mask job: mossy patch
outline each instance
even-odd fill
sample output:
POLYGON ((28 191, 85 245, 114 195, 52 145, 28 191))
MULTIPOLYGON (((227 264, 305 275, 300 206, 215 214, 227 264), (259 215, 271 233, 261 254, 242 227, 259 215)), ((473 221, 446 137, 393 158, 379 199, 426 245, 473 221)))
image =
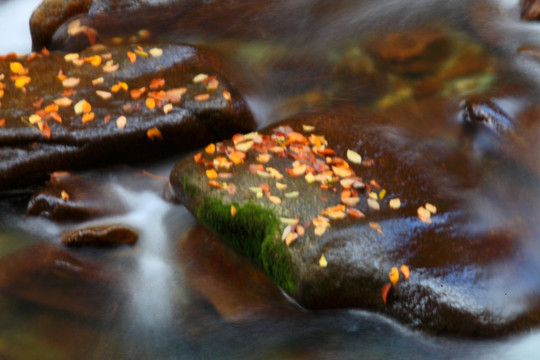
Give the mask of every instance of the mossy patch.
POLYGON ((213 199, 205 198, 196 210, 197 219, 225 240, 227 244, 241 254, 247 256, 264 269, 270 278, 286 291, 291 292, 295 290, 296 284, 296 278, 292 271, 292 261, 284 243, 280 241, 278 237, 279 223, 278 219, 271 211, 253 203, 249 202, 241 206, 236 203, 225 204, 219 199, 213 199), (233 204, 237 210, 236 215, 231 216, 231 208, 233 204))
POLYGON ((183 187, 184 193, 188 195, 191 198, 197 197, 200 193, 200 189, 189 181, 189 176, 185 173, 183 176, 183 187))

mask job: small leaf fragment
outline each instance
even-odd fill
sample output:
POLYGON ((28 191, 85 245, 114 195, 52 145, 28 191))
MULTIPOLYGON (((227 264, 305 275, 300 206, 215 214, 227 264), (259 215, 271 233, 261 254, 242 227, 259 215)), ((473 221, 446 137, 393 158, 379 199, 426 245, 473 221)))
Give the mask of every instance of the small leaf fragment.
POLYGON ((347 156, 348 160, 355 164, 361 164, 362 160, 362 159, 361 155, 354 151, 349 149, 348 151, 347 149, 347 156))
POLYGON ((64 190, 62 190, 61 193, 61 197, 63 201, 68 201, 69 199, 69 194, 64 190))
POLYGON ((123 116, 118 117, 116 121, 116 124, 118 128, 122 130, 126 127, 127 123, 127 119, 126 117, 122 115, 123 116))
POLYGON ((323 253, 320 258, 319 261, 319 266, 322 268, 326 268, 328 264, 327 260, 324 254, 325 253, 323 253))
POLYGON ((381 295, 382 293, 382 298, 385 305, 387 302, 387 298, 390 290, 392 286, 392 284, 390 283, 386 283, 382 288, 381 295))
POLYGON ((80 78, 70 77, 68 77, 62 81, 62 86, 66 88, 73 88, 79 85, 80 81, 80 78))
POLYGON ((218 178, 218 174, 217 174, 216 170, 212 169, 207 169, 206 172, 206 176, 210 179, 216 179, 218 178))
POLYGON ((399 280, 399 272, 397 268, 398 267, 392 267, 391 271, 389 273, 389 278, 391 282, 394 286, 396 286, 399 280))
POLYGON ((394 209, 395 210, 399 209, 401 206, 401 202, 399 198, 394 198, 390 200, 389 203, 390 208, 394 209))
POLYGON ((408 282, 410 275, 410 271, 408 267, 409 266, 403 265, 400 268, 400 270, 403 275, 406 281, 407 280, 408 282))
POLYGON ((206 153, 211 155, 215 153, 216 147, 214 143, 210 143, 209 145, 205 147, 205 151, 206 153))
POLYGON ((201 73, 199 74, 198 74, 192 79, 193 83, 200 83, 202 82, 208 78, 208 75, 206 74, 201 73))
POLYGON ((148 51, 148 53, 153 57, 158 57, 162 56, 163 52, 164 51, 160 48, 153 48, 148 51))
POLYGON ((151 140, 158 139, 162 139, 162 135, 160 130, 158 128, 154 127, 147 130, 147 137, 151 139, 151 140))

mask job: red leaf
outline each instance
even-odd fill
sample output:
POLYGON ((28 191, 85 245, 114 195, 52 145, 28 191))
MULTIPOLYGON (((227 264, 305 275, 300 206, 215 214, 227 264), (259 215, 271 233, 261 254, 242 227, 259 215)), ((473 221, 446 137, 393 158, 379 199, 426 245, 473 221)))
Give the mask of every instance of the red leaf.
POLYGON ((390 283, 386 283, 382 288, 382 298, 385 304, 387 303, 387 297, 390 290, 392 286, 392 284, 390 283))

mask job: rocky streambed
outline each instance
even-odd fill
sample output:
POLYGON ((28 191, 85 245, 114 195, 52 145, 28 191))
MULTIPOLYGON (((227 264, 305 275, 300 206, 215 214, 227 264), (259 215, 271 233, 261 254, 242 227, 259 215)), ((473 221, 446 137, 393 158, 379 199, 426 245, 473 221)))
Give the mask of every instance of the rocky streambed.
MULTIPOLYGON (((538 75, 537 39, 523 34, 534 29, 534 1, 511 5, 488 1, 447 3, 438 11, 412 1, 410 10, 368 2, 315 3, 168 2, 147 4, 118 1, 51 1, 45 1, 31 19, 34 53, 20 55, 12 53, 0 56, 0 186, 7 241, 1 257, 0 298, 8 307, 36 306, 46 314, 77 319, 77 329, 94 339, 106 327, 140 327, 163 337, 191 347, 206 329, 222 335, 230 330, 214 325, 217 320, 243 327, 239 334, 251 333, 255 322, 270 323, 277 328, 308 322, 321 325, 337 311, 362 311, 387 318, 424 337, 440 335, 442 344, 418 345, 427 359, 452 342, 451 338, 498 338, 536 331, 540 317, 539 167, 538 75), (17 233, 25 234, 19 246, 12 240, 17 233), (407 12, 400 23, 390 21, 407 12), (339 33, 330 29, 342 23, 339 33)), ((95 354, 134 354, 103 341, 95 354)), ((167 354, 168 342, 158 341, 165 349, 142 345, 140 355, 167 354)), ((458 355, 475 354, 476 345, 463 342, 458 355)), ((0 342, 0 354, 17 354, 0 342)), ((268 344, 270 357, 282 351, 268 344)), ((51 355, 56 351, 49 338, 46 342, 51 355)), ((205 352, 189 350, 190 358, 205 352)), ((67 357, 80 353, 63 349, 67 357)))

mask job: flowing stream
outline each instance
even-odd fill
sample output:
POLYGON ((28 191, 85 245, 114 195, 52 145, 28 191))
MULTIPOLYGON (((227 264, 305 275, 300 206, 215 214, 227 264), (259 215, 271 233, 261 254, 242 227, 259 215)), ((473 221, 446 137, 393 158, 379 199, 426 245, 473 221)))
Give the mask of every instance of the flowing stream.
MULTIPOLYGON (((85 173, 108 184, 128 210, 123 214, 75 224, 58 224, 45 219, 24 216, 29 194, 10 194, 0 199, 0 263, 9 266, 11 258, 24 254, 28 263, 20 273, 20 285, 11 285, 7 293, 0 292, 0 359, 370 359, 534 359, 540 357, 540 330, 494 340, 476 340, 436 337, 409 329, 388 318, 358 310, 308 312, 288 299, 244 259, 235 255, 199 225, 184 207, 166 202, 161 198, 165 180, 141 176, 142 169, 167 177, 175 158, 139 168, 117 167, 85 173), (78 226, 123 223, 138 231, 140 236, 136 245, 109 250, 81 249, 75 252, 97 269, 94 275, 77 277, 77 262, 68 257, 47 265, 54 269, 41 277, 33 277, 32 263, 40 263, 36 246, 44 243, 57 244, 62 232, 78 226)), ((292 33, 279 45, 277 41, 282 35, 271 38, 268 43, 239 43, 233 38, 223 42, 214 36, 190 38, 221 51, 234 52, 234 61, 247 61, 249 71, 256 72, 267 88, 251 93, 249 101, 260 125, 304 108, 316 107, 322 101, 339 98, 369 103, 369 91, 355 86, 350 93, 338 87, 326 86, 320 67, 321 54, 332 64, 361 59, 363 55, 352 43, 365 34, 375 34, 389 26, 400 28, 415 22, 440 22, 440 14, 447 14, 444 22, 455 28, 471 21, 462 18, 468 1, 349 1, 347 6, 335 9, 320 19, 316 27, 307 20, 308 35, 292 33), (298 57, 313 57, 313 61, 302 61, 305 73, 296 74, 298 57), (283 91, 279 91, 291 77, 299 80, 283 91), (315 95, 305 89, 314 85, 321 91, 315 95), (295 48, 294 55, 282 47, 295 48), (282 62, 279 73, 273 65, 282 62)), ((30 44, 27 20, 32 9, 39 1, 0 1, 0 53, 29 51, 30 44)), ((446 91, 452 93, 464 88, 492 86, 491 74, 480 74, 472 84, 449 81, 446 91)), ((522 69, 524 64, 508 59, 505 48, 512 47, 510 37, 500 40, 500 49, 492 51, 511 67, 522 69)), ((503 95, 508 112, 520 110, 520 99, 503 95)), ((294 0, 285 5, 291 13, 304 9, 308 0, 294 0)), ((457 42, 477 43, 455 29, 457 42)), ((526 33, 521 24, 503 24, 519 33, 526 33)), ((534 41, 539 42, 540 25, 536 25, 534 41)), ((503 7, 511 8, 516 2, 500 1, 503 7)), ((490 33, 490 23, 478 25, 490 33)), ((531 77, 540 76, 531 70, 531 77)))

